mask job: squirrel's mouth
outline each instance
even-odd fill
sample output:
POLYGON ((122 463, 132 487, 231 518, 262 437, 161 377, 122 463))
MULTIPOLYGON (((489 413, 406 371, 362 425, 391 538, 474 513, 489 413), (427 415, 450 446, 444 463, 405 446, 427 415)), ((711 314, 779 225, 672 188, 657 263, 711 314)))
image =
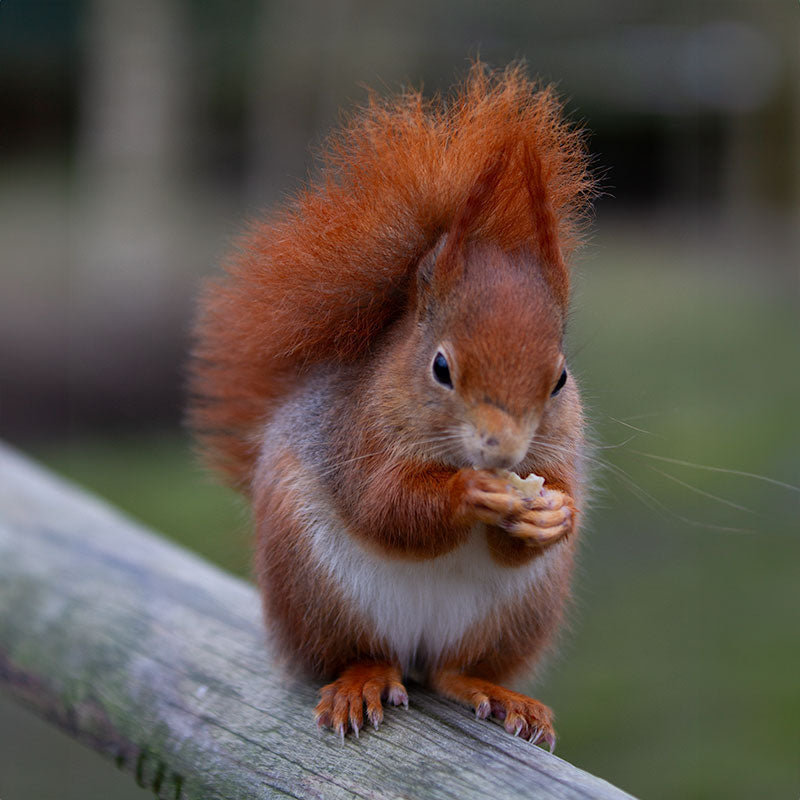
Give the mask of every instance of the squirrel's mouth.
POLYGON ((518 458, 502 454, 485 453, 484 451, 480 451, 472 460, 472 466, 476 469, 500 469, 511 470, 525 458, 518 458))

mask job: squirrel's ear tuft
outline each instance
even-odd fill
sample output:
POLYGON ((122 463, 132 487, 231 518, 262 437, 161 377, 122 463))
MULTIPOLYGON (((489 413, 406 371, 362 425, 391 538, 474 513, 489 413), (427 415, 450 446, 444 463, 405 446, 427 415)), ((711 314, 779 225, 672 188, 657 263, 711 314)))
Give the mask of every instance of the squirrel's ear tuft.
POLYGON ((417 280, 419 289, 424 290, 429 289, 433 283, 437 260, 444 249, 448 239, 448 234, 446 233, 440 236, 436 243, 422 258, 419 262, 417 270, 417 280))
POLYGON ((523 173, 526 178, 526 186, 530 202, 530 208, 536 240, 534 244, 544 276, 562 307, 567 307, 569 295, 569 275, 559 242, 558 219, 548 194, 547 184, 551 176, 545 174, 545 167, 539 153, 532 144, 527 143, 523 150, 523 173))
POLYGON ((423 314, 427 309, 433 293, 438 260, 447 243, 449 234, 445 233, 440 236, 436 243, 420 260, 417 267, 416 290, 416 301, 418 313, 423 314))
POLYGON ((441 237, 433 251, 434 256, 431 283, 442 288, 451 285, 463 271, 464 246, 469 236, 477 233, 487 218, 491 216, 502 200, 501 182, 505 174, 511 157, 512 146, 507 141, 488 157, 465 199, 455 214, 449 231, 441 237))
POLYGON ((510 160, 512 146, 506 141, 486 161, 454 219, 448 238, 447 250, 443 255, 446 261, 449 252, 461 251, 468 236, 477 232, 481 225, 492 213, 502 197, 500 184, 510 160))

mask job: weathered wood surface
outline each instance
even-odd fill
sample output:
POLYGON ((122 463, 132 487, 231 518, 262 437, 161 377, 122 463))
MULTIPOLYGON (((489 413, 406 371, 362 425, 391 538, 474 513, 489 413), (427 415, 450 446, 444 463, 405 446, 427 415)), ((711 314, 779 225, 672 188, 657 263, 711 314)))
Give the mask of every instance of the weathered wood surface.
POLYGON ((263 637, 258 596, 254 588, 154 535, 103 504, 50 475, 7 448, 0 446, 0 687, 93 748, 106 754, 162 798, 232 799, 288 796, 302 798, 523 798, 621 798, 630 796, 540 749, 507 735, 499 726, 476 720, 465 710, 411 685, 409 710, 388 708, 381 731, 365 730, 360 739, 341 742, 331 733, 316 730, 312 717, 316 687, 274 666, 263 637))

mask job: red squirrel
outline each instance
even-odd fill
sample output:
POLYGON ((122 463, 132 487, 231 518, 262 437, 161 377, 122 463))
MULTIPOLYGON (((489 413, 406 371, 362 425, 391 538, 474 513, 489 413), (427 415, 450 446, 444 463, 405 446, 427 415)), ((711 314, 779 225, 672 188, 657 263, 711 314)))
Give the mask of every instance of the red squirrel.
POLYGON ((383 718, 382 702, 408 705, 404 676, 417 675, 438 693, 472 707, 479 718, 497 717, 509 732, 554 747, 552 713, 543 703, 499 686, 535 663, 551 643, 567 596, 583 496, 583 421, 578 390, 565 362, 563 342, 570 283, 566 261, 577 241, 592 189, 582 133, 566 122, 554 93, 533 83, 519 64, 496 73, 477 62, 450 97, 427 100, 413 90, 385 100, 375 96, 328 140, 320 175, 268 219, 253 223, 227 261, 224 275, 204 286, 191 366, 191 421, 210 460, 252 503, 257 539, 255 565, 267 622, 282 652, 295 664, 328 681, 315 712, 318 724, 357 735, 366 717, 376 728, 383 718), (544 490, 529 497, 511 485, 510 474, 543 476, 544 490))

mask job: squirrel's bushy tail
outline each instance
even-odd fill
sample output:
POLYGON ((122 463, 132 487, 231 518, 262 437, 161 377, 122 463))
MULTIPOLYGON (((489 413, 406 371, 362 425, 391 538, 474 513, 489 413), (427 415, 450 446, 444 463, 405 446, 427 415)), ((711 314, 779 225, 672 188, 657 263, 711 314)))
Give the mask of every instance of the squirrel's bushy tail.
POLYGON ((384 100, 374 95, 324 147, 320 175, 269 219, 253 223, 239 240, 222 277, 210 280, 203 291, 190 372, 191 401, 188 419, 203 444, 209 460, 241 488, 247 488, 257 453, 259 430, 305 367, 318 362, 358 358, 380 331, 404 310, 417 261, 456 222, 490 162, 503 152, 503 170, 494 170, 468 235, 495 242, 506 250, 528 247, 536 251, 560 302, 566 303, 569 282, 563 258, 574 247, 592 189, 581 132, 566 123, 552 88, 539 88, 518 64, 496 73, 477 62, 452 96, 426 100, 415 90, 384 100))

